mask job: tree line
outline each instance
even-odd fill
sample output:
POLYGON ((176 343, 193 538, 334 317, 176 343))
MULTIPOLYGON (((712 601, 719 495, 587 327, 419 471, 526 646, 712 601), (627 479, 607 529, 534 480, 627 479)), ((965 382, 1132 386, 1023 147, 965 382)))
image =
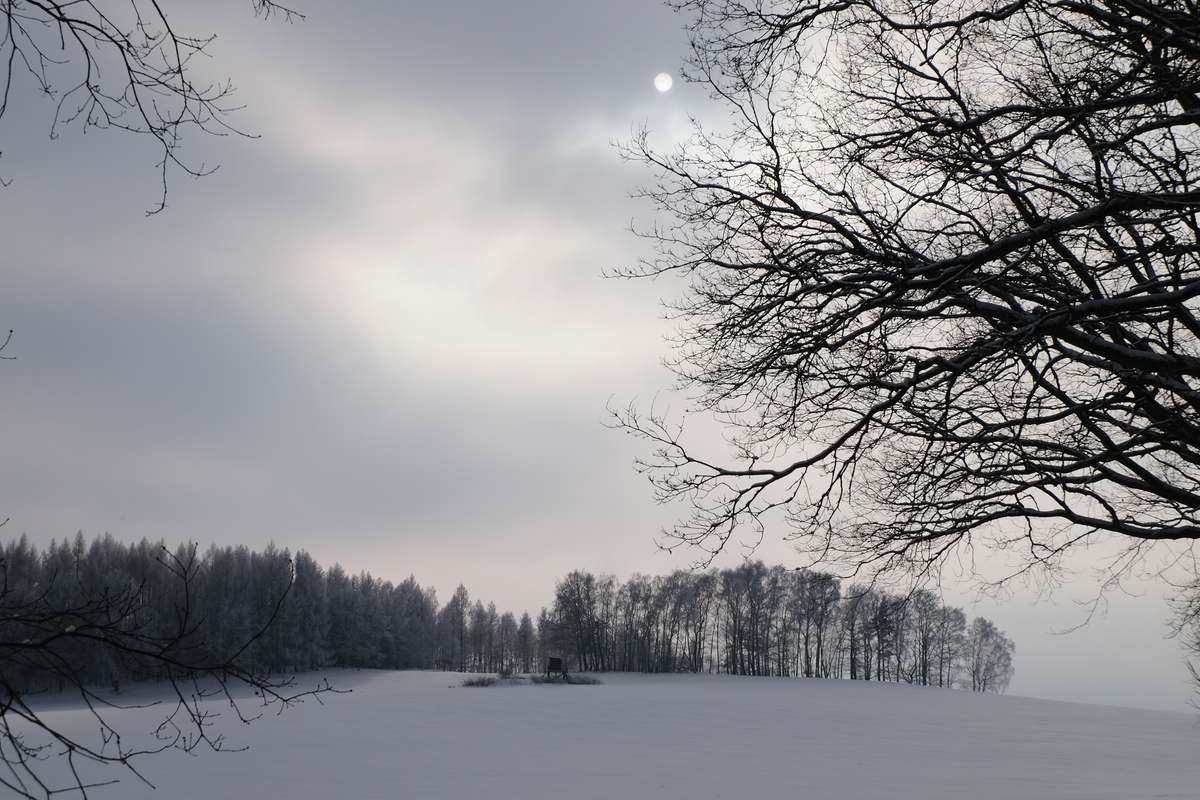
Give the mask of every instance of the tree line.
POLYGON ((4 613, 0 621, 0 683, 24 690, 61 687, 65 673, 92 685, 120 687, 124 681, 171 679, 172 661, 100 645, 84 636, 66 635, 49 646, 61 670, 24 659, 22 642, 45 641, 47 621, 72 635, 98 625, 135 630, 186 655, 184 663, 203 663, 206 657, 231 659, 253 673, 284 673, 328 668, 441 669, 469 672, 527 672, 539 670, 550 655, 564 656, 575 671, 703 672, 893 681, 1001 692, 1012 678, 1014 645, 992 622, 944 604, 929 590, 896 595, 863 584, 846 587, 833 575, 748 561, 735 568, 652 576, 636 575, 622 583, 613 577, 576 570, 557 583, 552 603, 535 620, 474 599, 461 584, 444 604, 411 576, 397 584, 366 573, 348 574, 339 564, 325 569, 304 551, 212 546, 201 554, 193 544, 169 550, 160 542, 121 543, 107 535, 88 542, 81 534, 39 550, 24 537, 4 544, 0 611, 37 606, 40 615, 4 613))
POLYGON ((825 573, 766 566, 762 561, 748 561, 735 568, 653 576, 635 575, 626 582, 581 571, 572 572, 557 585, 552 610, 544 613, 538 627, 550 636, 546 647, 568 653, 578 669, 657 672, 718 672, 745 675, 820 677, 902 682, 985 691, 1004 691, 1013 675, 1015 645, 995 624, 980 616, 969 622, 964 610, 943 604, 935 593, 924 589, 897 595, 866 585, 843 586, 837 577, 825 573))
MULTIPOLYGON (((39 799, 86 792, 97 785, 81 765, 118 767, 148 784, 135 762, 171 747, 186 752, 226 749, 225 738, 212 722, 223 713, 248 723, 270 708, 279 713, 304 699, 337 690, 322 678, 315 683, 263 668, 273 651, 299 659, 306 648, 303 614, 312 609, 297 601, 317 585, 310 569, 301 583, 291 562, 275 553, 213 548, 202 558, 194 545, 170 550, 160 543, 119 544, 108 536, 88 544, 81 534, 72 541, 53 542, 41 553, 24 538, 0 544, 0 785, 16 796, 39 799), (162 697, 151 739, 123 736, 130 720, 119 711, 146 706, 114 696, 130 678, 162 681, 162 697), (76 694, 98 727, 99 738, 63 726, 61 717, 32 699, 45 690, 76 694), (66 776, 45 773, 46 758, 60 755, 70 766, 66 776)), ((312 563, 301 558, 301 570, 312 563)))
POLYGON ((434 589, 421 586, 412 576, 396 584, 366 573, 348 574, 339 564, 324 569, 306 551, 291 552, 271 544, 259 553, 244 546, 213 546, 202 552, 193 544, 169 549, 161 542, 121 543, 108 535, 88 541, 81 533, 38 550, 24 535, 0 548, 0 686, 13 697, 32 690, 66 688, 81 684, 119 688, 130 680, 171 680, 200 663, 236 663, 246 674, 263 675, 339 668, 420 669, 438 668, 471 671, 531 671, 539 658, 533 621, 528 614, 497 613, 495 603, 472 602, 465 587, 459 586, 447 603, 439 605, 434 589))

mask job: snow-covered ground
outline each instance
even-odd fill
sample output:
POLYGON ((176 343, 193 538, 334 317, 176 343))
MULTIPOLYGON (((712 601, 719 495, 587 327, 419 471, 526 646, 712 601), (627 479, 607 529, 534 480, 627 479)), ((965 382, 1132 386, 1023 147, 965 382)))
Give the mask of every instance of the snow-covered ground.
MULTIPOLYGON (((354 691, 230 730, 231 743, 250 745, 248 752, 198 755, 167 753, 142 762, 144 773, 161 787, 156 794, 130 778, 94 793, 97 798, 356 800, 408 798, 515 800, 519 798, 814 798, 950 800, 1200 798, 1200 724, 1197 715, 1067 703, 863 682, 700 676, 604 675, 600 686, 532 685, 460 688, 455 673, 332 672, 334 683, 354 691)), ((60 707, 47 713, 56 722, 80 731, 88 723, 80 711, 60 707)), ((147 711, 126 711, 114 717, 135 727, 147 711)))

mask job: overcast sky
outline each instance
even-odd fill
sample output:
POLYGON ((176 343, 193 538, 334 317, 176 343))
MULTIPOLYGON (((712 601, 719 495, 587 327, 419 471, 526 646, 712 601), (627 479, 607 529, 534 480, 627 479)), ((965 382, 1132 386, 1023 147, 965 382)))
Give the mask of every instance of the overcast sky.
MULTIPOLYGON (((188 141, 190 156, 222 167, 203 181, 175 178, 166 213, 144 216, 157 200, 153 152, 126 136, 94 131, 47 140, 50 105, 26 92, 0 123, 0 175, 14 183, 0 192, 0 326, 16 330, 4 375, 0 511, 12 519, 4 531, 43 543, 76 533, 261 547, 271 541, 395 581, 412 574, 447 598, 458 583, 502 608, 533 611, 550 600, 554 580, 574 567, 627 575, 688 567, 696 556, 659 552, 653 537, 675 512, 654 506, 649 488, 630 468, 639 446, 603 425, 606 403, 650 398, 674 381, 660 363, 668 351, 658 301, 678 294, 678 284, 604 280, 602 272, 645 253, 626 227, 650 211, 627 196, 648 175, 617 157, 610 143, 646 122, 663 145, 682 137, 688 115, 713 113, 703 91, 679 82, 665 95, 652 86, 656 72, 677 72, 687 44, 679 17, 651 0, 418 3, 372 0, 343 4, 296 0, 309 19, 294 25, 253 20, 245 0, 175 4, 180 25, 221 34, 206 68, 233 77, 246 108, 235 121, 262 138, 188 141)), ((1189 693, 1178 646, 1167 639, 1162 592, 1143 586, 1111 596, 1107 614, 1067 637, 1051 633, 1080 622, 1094 586, 1088 581, 1035 603, 1032 590, 977 603, 964 585, 947 587, 950 598, 992 618, 1018 642, 1012 693, 1115 704, 1185 709, 1189 693)), ((770 563, 796 564, 776 531, 756 554, 770 563)))

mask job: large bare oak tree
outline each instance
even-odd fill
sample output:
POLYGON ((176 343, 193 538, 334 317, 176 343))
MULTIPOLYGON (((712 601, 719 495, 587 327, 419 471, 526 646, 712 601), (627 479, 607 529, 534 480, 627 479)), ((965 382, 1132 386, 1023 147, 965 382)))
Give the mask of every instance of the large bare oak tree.
POLYGON ((1200 207, 1200 6, 1189 0, 681 0, 694 37, 691 71, 731 113, 731 124, 697 128, 687 144, 662 152, 641 135, 627 149, 660 176, 645 192, 658 204, 657 257, 625 274, 685 276, 688 287, 675 309, 683 330, 674 365, 701 412, 714 413, 732 430, 733 457, 698 453, 677 422, 633 407, 616 415, 627 430, 654 442, 644 462, 663 500, 689 498, 695 511, 670 532, 675 541, 717 552, 740 530, 761 531, 773 513, 787 517, 787 534, 803 551, 856 572, 890 570, 924 575, 984 540, 1017 555, 1015 572, 1058 567, 1082 545, 1107 541, 1117 576, 1162 542, 1181 552, 1200 536, 1200 268, 1197 211, 1200 207))

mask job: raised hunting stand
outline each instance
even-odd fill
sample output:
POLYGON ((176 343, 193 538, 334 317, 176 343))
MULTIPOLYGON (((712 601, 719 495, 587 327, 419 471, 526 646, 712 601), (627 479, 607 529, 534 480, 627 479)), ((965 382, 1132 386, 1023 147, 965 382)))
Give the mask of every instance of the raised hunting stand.
POLYGON ((552 674, 560 675, 563 680, 567 680, 567 669, 563 659, 556 657, 551 657, 547 659, 546 674, 546 678, 549 680, 552 674))

